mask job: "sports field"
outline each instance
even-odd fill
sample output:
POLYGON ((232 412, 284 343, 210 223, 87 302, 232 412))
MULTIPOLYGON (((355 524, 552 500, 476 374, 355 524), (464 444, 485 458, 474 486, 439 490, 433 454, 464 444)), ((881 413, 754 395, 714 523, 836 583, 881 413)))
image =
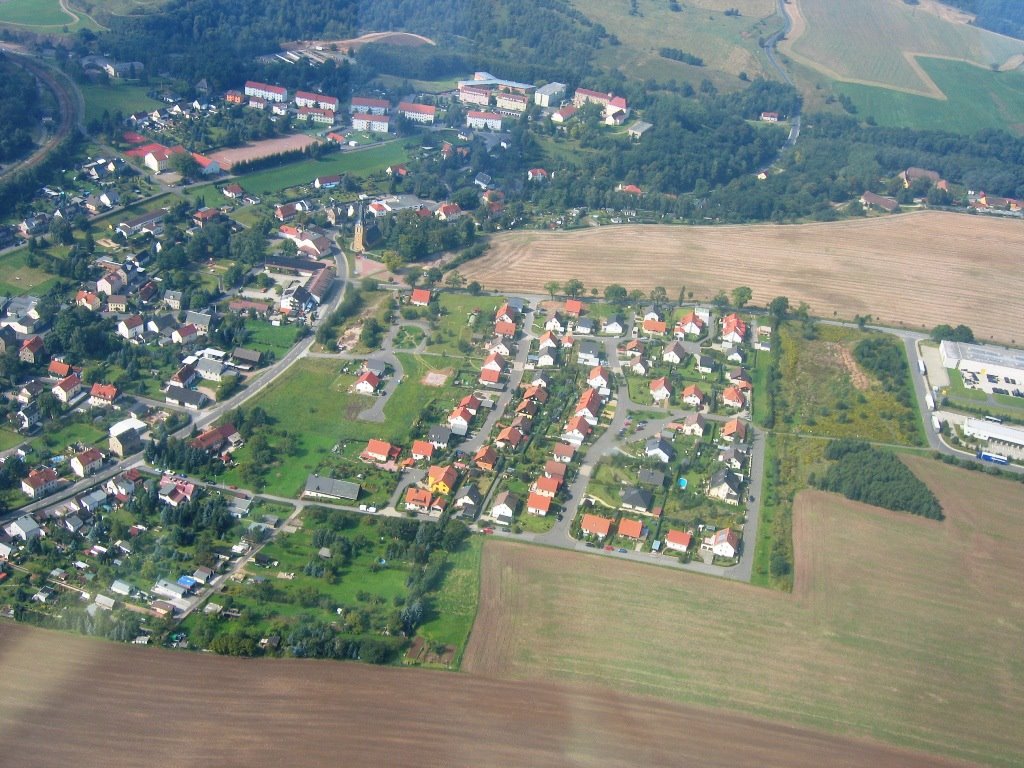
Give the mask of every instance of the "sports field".
POLYGON ((1008 130, 1020 135, 1024 134, 1024 70, 997 72, 959 61, 922 57, 917 61, 947 97, 944 101, 924 96, 900 92, 885 88, 848 83, 837 83, 837 90, 850 96, 862 117, 872 116, 879 125, 973 133, 984 128, 1008 130))
POLYGON ((795 21, 788 39, 780 44, 780 50, 798 61, 836 80, 881 86, 941 99, 943 93, 917 63, 916 56, 950 57, 972 62, 983 67, 998 66, 1024 51, 1024 42, 951 20, 950 15, 937 12, 929 1, 915 6, 899 0, 859 0, 855 2, 836 2, 832 0, 790 0, 786 9, 795 21))
POLYGON ((992 765, 1020 765, 1024 757, 1024 666, 1019 647, 1024 615, 1017 576, 1024 568, 1023 486, 919 458, 908 461, 941 499, 948 520, 940 523, 880 510, 820 492, 802 491, 795 503, 796 586, 792 595, 605 558, 490 540, 485 544, 479 613, 462 666, 469 673, 521 680, 567 680, 597 684, 674 701, 711 706, 873 739, 992 765))
POLYGON ((926 212, 839 222, 795 225, 749 225, 716 227, 624 226, 593 228, 568 232, 518 232, 495 235, 485 256, 459 267, 461 274, 492 289, 545 292, 544 283, 579 278, 588 289, 614 283, 646 290, 663 285, 673 297, 683 285, 699 299, 709 299, 719 291, 746 284, 753 289, 754 304, 766 305, 774 296, 787 295, 793 307, 804 300, 818 316, 869 314, 879 323, 923 329, 947 322, 968 324, 982 340, 1024 341, 1024 272, 1020 268, 1020 255, 1024 250, 1024 231, 1019 222, 939 212, 926 212))
POLYGON ((318 142, 315 138, 301 133, 297 133, 286 136, 253 142, 240 147, 229 148, 210 153, 209 157, 217 162, 226 170, 230 170, 235 163, 250 161, 291 151, 303 149, 318 142))
POLYGON ((407 161, 408 155, 404 142, 394 141, 386 144, 355 151, 350 150, 328 155, 319 160, 306 160, 241 176, 237 179, 247 191, 261 195, 305 184, 310 184, 317 176, 349 173, 362 176, 377 171, 382 171, 389 165, 407 161))
POLYGON ((18 768, 136 768, 140 766, 247 766, 253 768, 341 765, 564 768, 570 766, 700 765, 709 768, 761 768, 768 764, 799 768, 874 768, 898 764, 904 768, 946 768, 952 765, 870 743, 632 696, 613 689, 584 687, 549 681, 525 684, 429 670, 381 668, 343 662, 250 660, 109 643, 5 622, 0 623, 0 658, 5 672, 0 690, 0 733, 9 744, 32 733, 32 746, 18 751, 18 768))

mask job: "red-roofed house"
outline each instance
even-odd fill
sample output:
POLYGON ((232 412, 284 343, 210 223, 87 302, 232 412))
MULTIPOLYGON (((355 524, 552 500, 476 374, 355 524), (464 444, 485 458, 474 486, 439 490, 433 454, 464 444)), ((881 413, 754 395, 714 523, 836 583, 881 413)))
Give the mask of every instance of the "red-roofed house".
POLYGON ((478 380, 480 384, 492 386, 499 385, 501 381, 501 372, 491 369, 485 368, 481 370, 478 380))
POLYGON ((730 558, 735 557, 739 546, 739 537, 737 533, 730 528, 726 528, 717 531, 713 534, 705 539, 700 548, 711 550, 714 555, 730 558))
POLYGON ((528 169, 527 176, 528 181, 532 181, 543 182, 548 180, 548 172, 542 168, 528 169))
POLYGON ((722 439, 729 442, 737 441, 741 442, 745 442, 747 428, 745 423, 737 419, 731 419, 723 426, 721 434, 722 439))
POLYGON ((666 321, 657 319, 648 318, 643 321, 642 327, 646 333, 657 334, 664 334, 667 329, 666 321))
POLYGON ((99 450, 95 448, 90 448, 74 456, 70 463, 73 473, 79 477, 83 478, 101 468, 103 461, 103 457, 99 450))
POLYGON ((613 522, 612 520, 591 514, 585 514, 581 521, 581 531, 584 536, 593 536, 600 540, 608 536, 613 522))
POLYGON ((498 454, 492 446, 488 445, 479 448, 474 455, 472 461, 478 467, 486 471, 494 471, 498 458, 498 454))
POLYGON ((461 207, 456 203, 445 203, 438 207, 436 211, 437 218, 442 221, 450 221, 459 217, 462 213, 461 207))
POLYGON ((51 467, 43 467, 30 470, 27 476, 23 478, 21 487, 23 492, 31 498, 36 499, 43 497, 53 491, 59 483, 59 479, 57 474, 51 467))
POLYGON ((672 389, 666 377, 661 377, 650 382, 650 392, 655 403, 668 402, 672 396, 672 389))
POLYGON ((428 306, 432 298, 431 291, 427 289, 416 288, 412 290, 410 297, 410 303, 415 306, 428 306))
POLYGON ((101 299, 95 294, 88 291, 81 290, 76 293, 75 302, 77 306, 84 307, 92 311, 98 311, 102 305, 101 299))
POLYGON ((553 452, 554 460, 563 464, 567 464, 571 462, 575 454, 576 448, 571 445, 563 443, 557 443, 554 447, 553 452))
POLYGON ((546 475, 542 475, 535 481, 531 487, 531 491, 542 496, 546 496, 552 498, 556 496, 562 484, 562 479, 559 477, 550 477, 546 475))
POLYGON ((618 529, 618 534, 623 537, 638 540, 642 538, 643 534, 643 525, 639 520, 626 519, 622 519, 619 524, 618 529))
POLYGON ((674 329, 674 335, 678 338, 682 338, 687 335, 696 336, 700 335, 703 331, 704 327, 704 321, 693 312, 688 312, 676 325, 674 329))
POLYGON ((399 113, 406 119, 415 122, 426 124, 433 124, 436 116, 436 107, 431 105, 418 104, 407 102, 400 102, 397 109, 399 113))
POLYGON ((680 552, 684 552, 688 550, 692 542, 692 535, 686 532, 675 530, 670 530, 665 538, 665 548, 680 552))
POLYGON ((68 376, 72 373, 72 366, 64 361, 54 359, 50 361, 47 370, 48 374, 62 379, 68 376))
POLYGON ((368 371, 360 375, 354 386, 355 392, 365 395, 371 395, 375 393, 380 383, 380 378, 372 372, 368 371))
POLYGON ((388 442, 376 439, 370 439, 367 444, 366 448, 360 458, 381 463, 385 463, 391 459, 397 458, 400 452, 400 448, 391 444, 388 442))
POLYGON ((574 446, 579 447, 592 432, 592 427, 586 420, 580 417, 573 417, 568 422, 562 435, 562 439, 574 446))
POLYGON ((108 384, 94 383, 91 388, 89 401, 92 406, 111 406, 118 397, 118 390, 116 386, 108 384))
POLYGON ((66 405, 81 391, 81 380, 77 373, 73 373, 68 376, 60 380, 51 390, 54 396, 62 403, 66 405))
POLYGON ((730 343, 737 344, 742 342, 747 332, 747 327, 745 322, 735 313, 731 313, 722 319, 722 340, 730 343))
POLYGON ((527 510, 529 513, 541 516, 546 516, 550 510, 552 502, 552 498, 538 493, 531 493, 528 498, 527 505, 527 510))
POLYGON ((472 413, 464 407, 456 407, 450 415, 448 419, 448 425, 454 435, 463 436, 467 434, 470 423, 473 417, 472 413))
POLYGON ((601 389, 609 386, 611 380, 609 370, 604 366, 597 366, 592 368, 588 376, 588 385, 595 389, 601 389))
POLYGON ((738 388, 734 386, 730 386, 723 391, 722 398, 722 402, 726 407, 737 408, 741 408, 746 405, 746 401, 742 391, 738 388))
POLYGON ((500 449, 509 448, 515 452, 524 441, 526 437, 521 430, 513 426, 509 426, 502 429, 499 433, 495 441, 495 445, 500 449))
POLYGON ((697 408, 703 405, 705 396, 701 389, 695 384, 690 384, 683 390, 682 397, 682 402, 686 405, 697 408))
POLYGON ((23 340, 19 350, 19 359, 29 364, 35 364, 41 361, 45 353, 43 338, 37 335, 23 340))
POLYGON ((495 334, 504 338, 514 338, 517 332, 517 327, 515 323, 503 320, 498 320, 495 324, 495 334))
POLYGON ((172 332, 172 339, 173 343, 185 345, 195 342, 198 337, 198 330, 194 324, 189 323, 179 328, 172 332))
POLYGON ((405 506, 406 510, 425 513, 429 511, 432 499, 432 495, 430 491, 425 489, 411 487, 407 489, 405 497, 405 506))
POLYGON ((411 449, 411 456, 415 461, 428 460, 432 458, 434 450, 434 446, 428 441, 422 440, 415 440, 411 449))

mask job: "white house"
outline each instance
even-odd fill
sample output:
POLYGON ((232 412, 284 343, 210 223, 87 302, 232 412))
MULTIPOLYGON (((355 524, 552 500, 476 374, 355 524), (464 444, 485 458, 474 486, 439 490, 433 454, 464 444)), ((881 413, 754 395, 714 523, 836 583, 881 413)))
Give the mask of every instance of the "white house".
POLYGON ((666 377, 660 377, 650 382, 650 392, 655 403, 668 402, 672 396, 672 389, 666 377))

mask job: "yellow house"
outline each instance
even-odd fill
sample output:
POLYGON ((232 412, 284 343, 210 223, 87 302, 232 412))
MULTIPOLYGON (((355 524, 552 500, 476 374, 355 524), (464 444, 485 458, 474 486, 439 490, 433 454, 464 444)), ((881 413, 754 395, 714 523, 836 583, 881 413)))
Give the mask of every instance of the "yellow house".
POLYGON ((450 466, 443 467, 434 465, 429 468, 427 478, 429 490, 433 493, 444 495, 450 494, 454 488, 458 478, 456 471, 450 466))

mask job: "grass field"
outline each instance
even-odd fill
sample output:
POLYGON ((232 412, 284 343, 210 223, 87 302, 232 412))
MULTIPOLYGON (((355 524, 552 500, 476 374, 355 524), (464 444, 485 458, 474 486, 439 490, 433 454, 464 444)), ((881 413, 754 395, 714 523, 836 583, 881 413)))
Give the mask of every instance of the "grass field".
POLYGON ((427 620, 419 628, 417 633, 433 644, 453 645, 459 649, 455 662, 457 668, 476 617, 479 593, 481 556, 483 542, 481 537, 470 537, 459 552, 449 555, 448 569, 436 596, 432 598, 427 620))
POLYGON ((577 0, 573 4, 590 19, 599 23, 619 38, 621 45, 604 47, 597 58, 601 64, 619 68, 628 75, 640 79, 653 78, 663 82, 673 79, 698 82, 705 77, 715 80, 725 73, 731 82, 740 85, 736 77, 743 70, 751 77, 766 72, 766 63, 758 48, 758 36, 770 34, 779 25, 772 0, 702 0, 696 3, 679 3, 680 11, 672 12, 667 2, 642 2, 636 15, 630 15, 630 4, 622 0, 577 0), (663 47, 676 48, 700 57, 706 63, 704 67, 691 66, 659 56, 657 51, 663 47), (726 16, 723 11, 733 7, 741 11, 739 16, 726 16))
POLYGON ((66 25, 70 26, 75 23, 75 19, 62 9, 58 0, 4 0, 0 5, 0 24, 11 24, 30 27, 49 27, 66 25))
POLYGON ((948 519, 937 523, 872 508, 819 492, 804 491, 797 498, 794 521, 798 565, 795 592, 789 596, 723 580, 684 575, 663 569, 489 540, 484 550, 480 611, 462 667, 469 672, 515 679, 573 680, 817 727, 996 765, 1019 765, 1024 754, 1024 736, 1016 725, 1024 714, 1024 666, 1018 648, 1024 613, 1015 576, 1024 566, 1020 545, 1024 524, 1016 511, 1024 506, 1024 487, 923 459, 907 459, 913 469, 939 495, 948 519))
POLYGON ((924 96, 894 91, 889 89, 850 83, 837 83, 836 88, 849 96, 857 107, 859 116, 874 118, 879 125, 920 129, 930 129, 972 133, 983 128, 1003 129, 1024 135, 1024 71, 995 72, 962 62, 931 58, 920 58, 919 63, 948 98, 944 101, 924 96))
POLYGON ((822 224, 702 227, 638 226, 591 228, 570 232, 519 232, 494 235, 486 255, 459 268, 467 280, 477 280, 490 289, 544 292, 543 283, 583 277, 587 289, 618 283, 632 290, 664 286, 673 297, 683 284, 700 300, 743 284, 752 287, 755 304, 764 305, 777 295, 787 295, 792 307, 802 301, 818 316, 870 314, 877 323, 923 329, 942 323, 967 323, 981 340, 1024 341, 1024 273, 1019 268, 1019 255, 1024 245, 1024 229, 1016 222, 948 213, 928 212, 822 224), (1015 321, 1006 323, 988 309, 1000 305, 1015 321), (728 275, 720 269, 726 257, 731 265, 728 275))
POLYGON ((941 92, 918 63, 916 57, 920 55, 957 58, 973 62, 983 67, 1002 64, 1013 56, 1024 52, 1024 41, 1016 40, 944 18, 931 10, 934 6, 929 4, 909 5, 899 0, 861 0, 855 3, 836 3, 831 0, 794 0, 786 7, 794 17, 794 25, 788 40, 780 45, 781 50, 795 59, 837 80, 870 84, 941 98, 941 92))
POLYGON ((85 103, 85 119, 87 123, 93 120, 100 120, 105 110, 111 115, 119 109, 124 115, 145 110, 152 110, 166 105, 146 95, 150 87, 139 85, 117 84, 79 84, 85 103))
POLYGON ((269 322, 251 319, 246 321, 246 329, 249 335, 245 345, 246 347, 258 350, 264 353, 271 352, 279 359, 285 355, 294 345, 299 326, 288 324, 274 326, 269 322))
POLYGON ((362 176, 385 169, 388 165, 404 162, 409 158, 405 144, 397 141, 363 150, 334 153, 321 160, 307 160, 277 168, 268 169, 241 176, 238 180, 248 192, 261 195, 295 186, 311 183, 316 176, 341 174, 345 173, 362 176))
POLYGON ((0 257, 0 295, 11 296, 33 293, 40 294, 45 292, 59 279, 39 268, 28 266, 29 253, 27 248, 23 248, 0 257))

